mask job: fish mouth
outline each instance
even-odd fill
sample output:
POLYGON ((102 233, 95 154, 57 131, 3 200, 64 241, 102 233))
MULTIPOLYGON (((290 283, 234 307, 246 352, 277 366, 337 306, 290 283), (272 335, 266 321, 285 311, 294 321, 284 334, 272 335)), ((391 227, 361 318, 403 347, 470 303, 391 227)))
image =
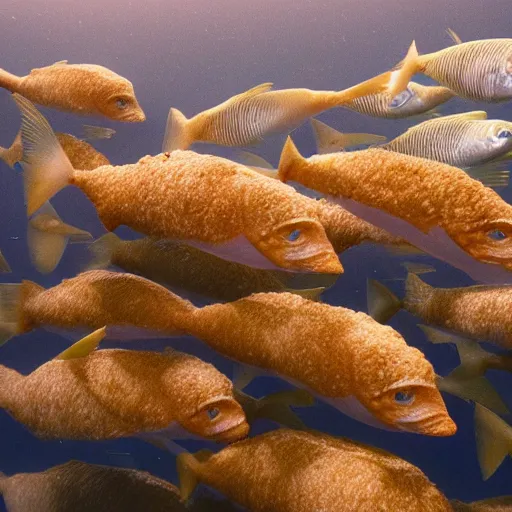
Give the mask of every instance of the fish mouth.
POLYGON ((146 120, 146 116, 144 112, 141 110, 137 111, 129 114, 125 117, 121 121, 134 123, 139 122, 143 122, 146 120))
POLYGON ((344 273, 344 269, 336 254, 328 252, 324 252, 305 259, 292 260, 290 265, 300 270, 313 273, 334 274, 340 274, 344 273))
POLYGON ((453 420, 446 414, 434 414, 418 419, 411 420, 405 419, 401 419, 397 421, 397 428, 403 431, 438 437, 446 437, 453 436, 457 431, 457 426, 453 420))
POLYGON ((212 440, 218 442, 222 442, 230 444, 244 439, 248 436, 250 428, 248 422, 244 419, 239 423, 223 431, 209 437, 212 440))

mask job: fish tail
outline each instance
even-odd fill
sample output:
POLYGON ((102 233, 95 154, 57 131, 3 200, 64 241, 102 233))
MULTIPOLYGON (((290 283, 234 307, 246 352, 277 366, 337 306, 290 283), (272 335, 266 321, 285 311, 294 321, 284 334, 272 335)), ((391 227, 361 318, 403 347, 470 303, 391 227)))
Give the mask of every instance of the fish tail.
POLYGON ((180 488, 180 494, 183 501, 188 501, 198 483, 197 473, 202 463, 206 462, 212 455, 212 451, 204 449, 194 454, 186 453, 182 453, 177 456, 177 470, 179 478, 180 488))
POLYGON ((418 54, 415 42, 414 40, 410 46, 406 56, 395 68, 395 69, 392 73, 387 92, 393 97, 402 91, 406 89, 413 75, 424 70, 424 57, 426 56, 420 57, 418 54))
POLYGON ((334 93, 333 100, 333 106, 343 106, 361 97, 382 93, 388 90, 391 81, 393 77, 393 72, 386 72, 358 84, 347 89, 334 93))
POLYGON ((195 140, 195 138, 191 128, 190 120, 186 118, 182 112, 175 108, 171 108, 168 115, 162 150, 162 152, 171 152, 175 150, 186 150, 195 140))
POLYGON ((22 78, 12 74, 8 72, 3 69, 0 69, 0 87, 8 90, 14 93, 18 90, 22 80, 22 78))
POLYGON ((25 196, 27 204, 27 215, 30 217, 54 195, 69 184, 74 171, 70 162, 48 122, 29 100, 18 94, 12 95, 22 114, 22 122, 21 133, 23 148, 22 166, 24 171, 25 196))
POLYGON ((307 166, 307 160, 301 155, 290 136, 288 136, 282 151, 278 168, 278 176, 281 181, 286 183, 289 180, 293 180, 298 171, 303 167, 307 166))
POLYGON ((435 289, 421 280, 415 272, 409 272, 406 279, 405 286, 405 296, 403 302, 406 309, 410 308, 416 310, 424 305, 431 297, 435 289))
POLYGON ((380 323, 385 323, 391 319, 403 306, 402 301, 395 296, 387 287, 375 280, 368 279, 367 284, 367 302, 368 314, 375 320, 380 323))
POLYGON ((46 202, 28 222, 27 239, 31 259, 36 269, 41 273, 46 274, 52 272, 59 263, 68 243, 79 243, 89 241, 93 236, 88 232, 64 223, 58 214, 50 203, 46 202))
POLYGON ((22 148, 21 131, 19 131, 16 136, 13 142, 9 148, 0 147, 0 159, 2 160, 14 170, 15 163, 21 160, 22 154, 22 148))
POLYGON ((92 260, 87 268, 88 270, 108 268, 112 263, 113 257, 116 250, 123 241, 114 233, 107 233, 99 238, 88 246, 89 250, 92 254, 92 260))
POLYGON ((291 407, 310 407, 314 405, 314 399, 311 394, 304 390, 298 389, 293 390, 284 391, 271 394, 259 400, 259 406, 256 411, 253 419, 259 418, 273 421, 284 427, 300 430, 303 430, 307 428, 300 418, 294 413, 291 407))
POLYGON ((501 464, 506 456, 511 454, 512 450, 512 427, 497 415, 486 408, 477 404, 475 407, 475 434, 478 458, 483 478, 485 481, 491 477, 501 464))
POLYGON ((7 261, 1 252, 0 253, 0 273, 8 273, 12 272, 12 271, 7 261))

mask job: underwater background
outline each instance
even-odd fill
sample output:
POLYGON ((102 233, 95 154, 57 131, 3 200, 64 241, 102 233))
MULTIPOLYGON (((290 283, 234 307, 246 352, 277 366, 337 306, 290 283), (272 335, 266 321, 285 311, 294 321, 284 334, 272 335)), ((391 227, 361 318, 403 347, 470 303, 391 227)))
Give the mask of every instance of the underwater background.
MULTIPOLYGON (((89 119, 42 108, 54 129, 80 136, 82 123, 113 127, 117 133, 111 140, 94 141, 93 145, 115 164, 132 163, 144 155, 160 153, 169 106, 177 107, 188 117, 260 83, 272 81, 277 88, 305 87, 320 90, 343 89, 392 68, 403 56, 414 38, 421 54, 434 51, 453 44, 444 30, 452 27, 464 41, 511 36, 510 2, 503 0, 357 0, 257 0, 189 0, 185 1, 67 0, 0 0, 1 67, 19 76, 65 58, 71 63, 100 63, 131 80, 148 121, 125 125, 103 119, 89 119)), ((439 438, 383 431, 362 424, 321 403, 295 411, 309 427, 383 448, 418 466, 450 499, 469 501, 512 493, 512 461, 509 457, 486 483, 481 478, 475 447, 472 405, 445 393, 444 398, 459 431, 453 437, 439 438)), ((4 412, 0 411, 0 471, 9 474, 40 471, 73 458, 92 463, 138 468, 177 484, 174 455, 133 438, 106 442, 41 441, 4 412)), ((40 275, 31 264, 26 243, 26 219, 21 176, 0 161, 0 249, 12 267, 12 273, 0 275, 0 282, 17 282, 26 278, 48 287, 85 269, 91 258, 85 244, 69 245, 58 268, 49 275, 40 275)), ((366 279, 385 280, 405 277, 403 262, 410 259, 389 254, 383 247, 364 245, 347 250, 340 258, 346 271, 321 298, 328 303, 366 312, 366 279)), ((71 342, 41 329, 15 338, 0 348, 0 363, 26 374, 56 355, 71 342)), ((372 118, 342 109, 332 109, 318 118, 340 131, 376 133, 391 139, 419 121, 415 119, 389 120, 372 118)), ((390 323, 410 344, 422 350, 442 376, 460 363, 453 345, 431 345, 416 324, 420 321, 402 310, 390 323)), ((92 205, 79 189, 67 188, 51 201, 65 222, 91 232, 96 238, 105 233, 92 205)), ((124 348, 160 350, 169 345, 193 353, 212 362, 230 377, 234 364, 187 338, 133 342, 124 348)), ((9 147, 19 128, 20 114, 8 91, 0 90, 0 145, 9 147)), ((436 271, 424 277, 433 286, 448 287, 474 284, 464 273, 426 255, 413 260, 435 265, 436 271)), ((490 118, 512 120, 512 104, 481 104, 456 98, 441 107, 442 114, 485 109, 490 118)), ((258 397, 290 386, 277 378, 259 377, 245 391, 258 397)), ((508 405, 512 407, 512 374, 490 370, 487 375, 508 405)), ((275 136, 252 150, 276 165, 285 137, 275 136)), ((309 122, 294 131, 293 139, 304 156, 314 153, 315 145, 309 122)), ((194 149, 230 157, 231 149, 197 144, 194 149)), ((255 434, 276 426, 260 420, 252 429, 255 434)), ((208 443, 184 441, 185 448, 195 451, 208 443)), ((126 227, 116 231, 123 239, 138 237, 126 227)), ((403 281, 385 282, 401 296, 403 281)), ((511 189, 499 189, 500 194, 511 203, 511 189)), ((426 85, 433 82, 419 75, 415 80, 426 85)), ((121 346, 107 341, 102 347, 121 346)))

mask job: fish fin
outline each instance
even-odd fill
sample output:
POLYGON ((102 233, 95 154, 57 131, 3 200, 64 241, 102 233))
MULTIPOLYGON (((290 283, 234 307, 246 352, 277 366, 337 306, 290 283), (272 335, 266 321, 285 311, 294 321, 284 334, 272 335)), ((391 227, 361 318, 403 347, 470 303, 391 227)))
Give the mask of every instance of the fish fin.
POLYGON ((444 331, 433 327, 421 324, 418 324, 418 327, 423 331, 427 338, 431 343, 438 344, 452 343, 457 344, 463 344, 470 340, 444 331))
POLYGON ((383 246, 387 253, 396 256, 412 256, 425 255, 426 253, 420 249, 417 248, 404 242, 404 244, 396 245, 392 245, 388 244, 383 246))
POLYGON ((436 272, 436 270, 433 266, 426 264, 422 263, 408 262, 404 262, 400 264, 405 268, 408 273, 412 273, 418 275, 428 273, 436 272))
POLYGON ((456 32, 454 31, 450 28, 449 27, 446 31, 456 46, 457 45, 464 43, 463 42, 456 32))
POLYGON ((488 116, 486 111, 469 111, 471 112, 466 112, 454 114, 447 115, 437 119, 431 121, 443 122, 448 121, 462 121, 483 120, 487 120, 488 116))
POLYGON ((25 194, 27 203, 27 213, 29 217, 39 209, 47 201, 60 190, 68 185, 73 173, 73 168, 70 162, 48 122, 29 100, 18 94, 12 94, 22 114, 22 125, 21 129, 23 146, 23 160, 22 164, 24 171, 25 194))
POLYGON ((273 170, 256 167, 248 166, 249 169, 259 174, 268 178, 274 179, 278 179, 278 174, 276 169, 271 169, 273 170))
POLYGON ((97 269, 104 269, 112 265, 112 259, 115 251, 120 244, 122 244, 122 240, 114 233, 107 233, 99 238, 88 246, 89 251, 92 253, 92 261, 87 267, 88 270, 97 269))
POLYGON ((367 146, 379 144, 384 142, 388 139, 384 136, 362 133, 343 133, 314 118, 309 121, 313 129, 317 147, 317 154, 324 154, 342 151, 346 148, 354 146, 365 145, 367 146))
POLYGON ((384 92, 388 90, 390 82, 394 74, 390 72, 385 72, 349 88, 341 91, 336 92, 334 96, 335 102, 333 106, 342 106, 352 101, 361 97, 372 95, 384 92))
POLYGON ((275 422, 284 427, 300 430, 308 428, 300 419, 291 409, 291 407, 310 407, 314 405, 315 399, 311 394, 304 390, 297 389, 274 393, 260 399, 258 407, 254 418, 267 419, 275 422))
POLYGON ((268 83, 263 83, 255 86, 251 88, 230 98, 226 103, 230 106, 234 104, 254 98, 254 97, 267 92, 271 90, 273 86, 273 82, 266 82, 268 83))
POLYGON ((477 453, 483 479, 487 480, 494 474, 505 458, 512 450, 512 427, 498 416, 484 407, 477 404, 475 407, 475 434, 477 449, 477 453))
POLYGON ((75 243, 84 242, 92 239, 92 235, 85 231, 64 223, 50 203, 46 202, 30 220, 28 224, 27 236, 27 240, 32 261, 37 270, 42 273, 49 273, 55 269, 58 264, 67 245, 68 241, 75 243))
POLYGON ((106 326, 93 332, 80 340, 59 354, 53 359, 58 360, 68 360, 86 357, 95 350, 96 350, 99 344, 106 336, 106 326))
POLYGON ((507 169, 503 169, 504 165, 502 161, 495 161, 497 162, 492 162, 478 166, 465 169, 465 172, 472 178, 479 181, 486 186, 491 188, 506 187, 509 185, 510 173, 507 169))
POLYGON ((375 320, 380 323, 385 323, 395 315, 403 306, 402 301, 399 300, 389 289, 379 282, 375 280, 367 279, 367 302, 368 314, 375 320))
POLYGON ((287 288, 283 291, 290 293, 301 296, 303 298, 313 301, 317 302, 321 302, 321 294, 325 291, 326 287, 316 287, 318 288, 302 289, 297 289, 287 288))
POLYGON ((470 376, 464 375, 456 369, 445 377, 436 377, 437 385, 438 389, 451 394, 466 401, 470 401, 484 406, 489 409, 494 411, 499 414, 508 414, 509 410, 499 394, 489 381, 483 376, 470 376))
POLYGON ((420 305, 425 303, 430 297, 434 289, 429 285, 423 281, 414 273, 410 272, 407 276, 405 284, 405 296, 403 300, 404 304, 416 304, 420 305))
POLYGON ((12 271, 7 261, 1 252, 0 250, 0 273, 8 273, 12 272, 12 271))
POLYGON ((276 171, 272 165, 267 161, 263 158, 253 153, 245 151, 236 151, 236 160, 245 165, 251 168, 254 168, 270 170, 275 173, 276 171))
POLYGON ((23 299, 23 285, 19 284, 0 284, 0 346, 7 342, 12 337, 20 333, 20 327, 21 306, 23 299))
POLYGON ((83 124, 82 126, 84 139, 87 140, 96 140, 111 139, 116 132, 116 130, 110 128, 92 125, 83 124))
POLYGON ((409 48, 405 58, 397 65, 392 73, 387 92, 393 97, 407 88, 412 76, 421 70, 421 66, 419 56, 417 50, 415 41, 414 40, 409 48))
POLYGON ((171 152, 177 150, 185 150, 191 146, 195 140, 194 134, 190 131, 190 120, 186 118, 182 112, 175 108, 171 108, 168 115, 165 133, 162 148, 162 152, 171 152))
POLYGON ((233 384, 237 389, 242 390, 246 387, 256 378, 264 374, 264 372, 256 368, 241 364, 237 364, 234 368, 233 373, 233 379, 232 377, 233 384))
POLYGON ((66 65, 68 64, 68 60, 60 60, 62 61, 58 61, 52 64, 51 66, 57 66, 66 65))
POLYGON ((211 457, 212 453, 210 450, 202 450, 193 455, 189 453, 183 453, 177 456, 177 470, 179 478, 180 488, 180 493, 181 497, 184 502, 188 501, 198 483, 197 473, 197 469, 202 463, 207 461, 211 457))
POLYGON ((0 69, 0 87, 8 90, 13 93, 18 89, 21 83, 22 78, 8 72, 3 69, 0 69))
POLYGON ((296 165, 300 163, 306 162, 306 159, 301 155, 293 141, 291 137, 292 136, 288 136, 282 151, 281 153, 278 170, 278 178, 282 181, 286 183, 288 179, 288 175, 291 169, 296 165))

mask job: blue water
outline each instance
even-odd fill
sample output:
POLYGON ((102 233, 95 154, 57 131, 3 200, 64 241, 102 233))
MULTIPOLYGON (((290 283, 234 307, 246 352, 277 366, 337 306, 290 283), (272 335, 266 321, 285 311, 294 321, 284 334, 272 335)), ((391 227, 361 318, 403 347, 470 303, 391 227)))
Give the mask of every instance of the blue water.
MULTIPOLYGON (((56 130, 79 135, 82 122, 113 127, 118 131, 112 140, 94 143, 115 164, 132 162, 144 155, 159 153, 169 106, 176 106, 189 117, 259 83, 273 81, 278 88, 342 89, 391 68, 403 55, 413 38, 422 54, 452 44, 444 29, 451 27, 465 40, 510 37, 510 2, 503 0, 432 0, 428 2, 395 0, 313 0, 261 0, 257 3, 242 0, 132 1, 2 0, 0 10, 1 68, 22 76, 31 70, 66 58, 72 63, 96 63, 109 67, 132 81, 148 121, 133 125, 83 118, 43 109, 56 130)), ((432 438, 377 430, 354 421, 323 404, 298 412, 306 425, 334 435, 341 435, 391 451, 420 467, 447 496, 468 501, 512 493, 512 463, 509 457, 489 481, 482 482, 476 456, 472 405, 446 394, 445 400, 459 431, 453 438, 432 438)), ((113 442, 40 441, 1 410, 0 417, 0 470, 8 474, 42 470, 70 459, 140 468, 177 484, 174 456, 136 439, 123 439, 113 442)), ((59 267, 51 275, 42 276, 31 266, 26 244, 26 224, 21 176, 0 162, 1 217, 0 246, 14 273, 0 276, 3 283, 31 279, 48 288, 85 268, 89 257, 84 245, 69 246, 59 267)), ((402 258, 393 257, 377 246, 353 247, 340 257, 346 272, 324 296, 325 302, 365 311, 366 278, 385 279, 403 277, 402 258)), ((0 363, 28 373, 64 349, 68 341, 40 330, 15 338, 0 349, 0 363)), ((454 347, 430 345, 416 325, 419 320, 402 311, 390 322, 410 344, 420 348, 443 376, 459 363, 454 347)), ((318 117, 339 130, 381 134, 391 138, 401 133, 415 120, 381 121, 337 108, 318 117)), ((100 236, 104 231, 91 204, 78 189, 68 188, 56 196, 52 203, 65 221, 100 236)), ((0 90, 0 145, 9 146, 19 128, 19 113, 8 92, 0 90)), ((421 260, 434 264, 438 272, 425 278, 436 287, 472 284, 466 275, 427 256, 421 260)), ((443 113, 485 109, 491 118, 512 119, 512 104, 496 105, 472 103, 457 99, 446 104, 443 113)), ((259 378, 246 391, 259 396, 287 386, 277 379, 259 378)), ((304 155, 313 154, 314 142, 308 123, 296 130, 294 139, 304 155)), ((489 371, 488 375, 511 408, 511 375, 489 371)), ((284 137, 272 137, 256 151, 276 165, 284 137)), ((143 342, 130 347, 159 349, 169 344, 185 350, 188 340, 143 342)), ((233 365, 220 357, 199 351, 230 376, 233 365)), ((203 145, 200 150, 229 155, 229 150, 203 145)), ((263 422, 255 425, 254 433, 272 427, 263 422)), ((135 236, 125 227, 118 231, 126 239, 135 236)), ((189 442, 184 445, 193 451, 202 444, 189 442)), ((391 282, 394 291, 401 292, 401 282, 391 282)), ((510 203, 511 189, 501 192, 510 203)), ((431 83, 424 77, 416 77, 420 83, 431 83)))

